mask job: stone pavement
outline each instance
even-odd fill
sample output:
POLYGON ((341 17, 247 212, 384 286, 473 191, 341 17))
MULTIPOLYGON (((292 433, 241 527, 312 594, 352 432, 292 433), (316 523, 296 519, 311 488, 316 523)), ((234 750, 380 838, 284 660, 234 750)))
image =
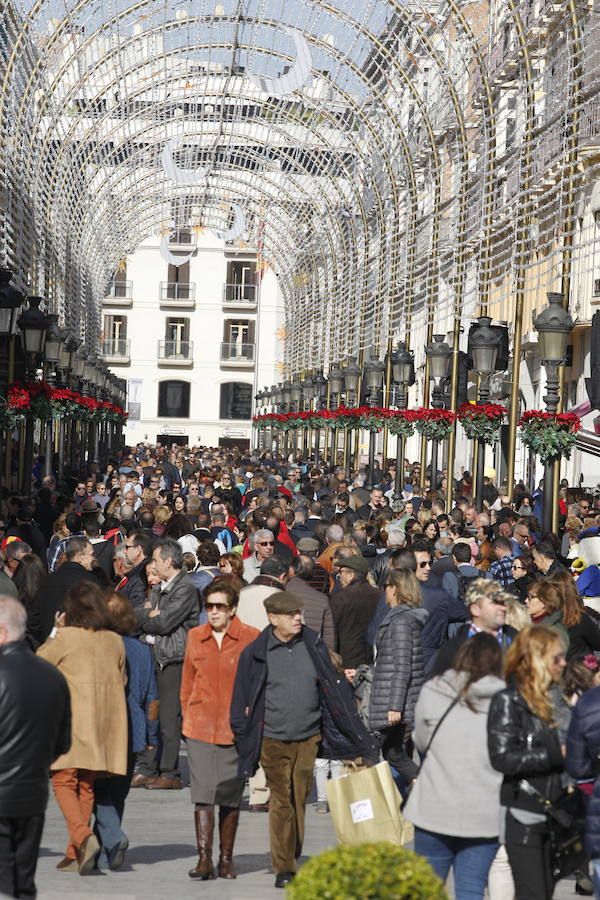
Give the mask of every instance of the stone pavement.
MULTIPOLYGON (((193 817, 188 789, 176 792, 150 792, 143 789, 132 790, 126 805, 124 826, 131 842, 124 866, 119 872, 100 873, 81 878, 77 873, 61 874, 54 867, 62 857, 66 844, 66 833, 62 816, 52 796, 49 803, 36 880, 39 900, 63 900, 67 898, 94 898, 98 900, 184 900, 199 897, 216 900, 284 900, 285 892, 274 888, 268 852, 268 817, 266 813, 249 813, 244 802, 236 844, 237 881, 191 881, 186 872, 195 864, 196 856, 193 817)), ((304 861, 311 855, 336 845, 330 815, 317 815, 311 803, 307 811, 304 861)), ((575 897, 573 881, 560 883, 554 900, 570 900, 575 897)), ((218 844, 216 840, 214 857, 216 861, 218 844)))

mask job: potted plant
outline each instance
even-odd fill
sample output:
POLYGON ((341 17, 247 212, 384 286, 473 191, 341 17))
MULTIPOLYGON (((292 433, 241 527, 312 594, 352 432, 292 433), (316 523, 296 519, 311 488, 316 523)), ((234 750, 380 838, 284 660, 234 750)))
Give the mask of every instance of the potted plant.
POLYGON ((504 406, 492 403, 464 403, 457 412, 457 416, 469 440, 480 440, 489 445, 495 445, 498 439, 500 427, 507 411, 504 406))
POLYGON ((443 409, 421 408, 416 411, 415 420, 415 427, 418 432, 428 440, 432 440, 441 441, 446 439, 452 430, 456 414, 451 411, 443 409))
POLYGON ((312 857, 300 870, 296 877, 287 888, 288 900, 342 900, 418 900, 449 900, 444 886, 425 859, 402 847, 386 842, 344 845, 312 857))
POLYGON ((531 410, 524 413, 519 422, 520 432, 523 443, 539 456, 544 465, 564 457, 569 460, 571 452, 576 441, 576 436, 581 427, 581 421, 579 417, 572 413, 553 414, 539 410, 531 410))

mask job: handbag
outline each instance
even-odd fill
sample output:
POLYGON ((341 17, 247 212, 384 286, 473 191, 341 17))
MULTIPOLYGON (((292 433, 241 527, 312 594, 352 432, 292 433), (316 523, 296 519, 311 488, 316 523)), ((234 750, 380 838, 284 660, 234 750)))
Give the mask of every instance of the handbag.
POLYGON ((537 800, 546 814, 550 831, 551 847, 551 865, 553 877, 557 881, 572 874, 582 867, 586 858, 586 854, 583 841, 586 815, 585 802, 581 791, 565 789, 559 798, 554 802, 550 801, 526 780, 520 780, 519 786, 525 793, 537 800))
POLYGON ((327 797, 338 843, 354 845, 366 842, 388 841, 398 845, 403 845, 413 839, 414 831, 412 824, 405 820, 400 811, 401 798, 392 777, 390 767, 385 761, 373 766, 355 771, 345 776, 328 780, 326 784, 327 797))

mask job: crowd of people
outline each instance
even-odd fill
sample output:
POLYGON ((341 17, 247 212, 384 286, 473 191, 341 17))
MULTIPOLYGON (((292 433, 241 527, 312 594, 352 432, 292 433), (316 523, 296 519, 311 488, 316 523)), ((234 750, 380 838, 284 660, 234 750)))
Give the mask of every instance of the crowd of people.
POLYGON ((600 744, 600 494, 571 493, 561 485, 561 532, 544 534, 539 521, 544 484, 531 493, 518 484, 511 499, 486 478, 482 513, 473 504, 469 473, 449 482, 446 471, 429 473, 422 487, 418 463, 406 468, 402 493, 394 493, 395 467, 358 472, 350 481, 339 468, 261 453, 138 445, 58 486, 53 475, 35 480, 27 497, 1 490, 0 510, 0 894, 31 898, 50 784, 65 821, 68 843, 57 870, 85 875, 97 869, 120 870, 129 845, 123 819, 130 789, 166 791, 184 788, 179 757, 185 741, 198 859, 188 874, 193 879, 235 878, 234 845, 246 783, 249 813, 268 812, 271 860, 277 888, 293 880, 303 846, 305 810, 314 783, 317 813, 327 814, 326 779, 342 774, 344 760, 388 761, 403 799, 403 814, 415 825, 415 849, 443 880, 452 868, 457 900, 536 900, 551 900, 555 886, 547 810, 570 782, 588 803, 587 858, 577 871, 576 892, 600 897, 600 787, 595 788, 600 744))

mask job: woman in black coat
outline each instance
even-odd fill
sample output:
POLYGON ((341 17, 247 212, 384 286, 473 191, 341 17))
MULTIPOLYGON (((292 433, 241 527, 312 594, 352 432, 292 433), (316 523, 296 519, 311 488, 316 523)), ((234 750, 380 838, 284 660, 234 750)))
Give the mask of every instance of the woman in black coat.
POLYGON ((421 593, 417 579, 411 570, 388 571, 385 587, 386 603, 390 608, 379 626, 375 641, 375 663, 369 710, 369 729, 381 733, 383 755, 397 771, 406 784, 410 784, 416 777, 418 769, 406 747, 414 719, 414 709, 425 675, 421 635, 428 613, 421 608, 421 593))
POLYGON ((552 803, 560 796, 563 758, 559 736, 555 724, 556 716, 551 697, 551 688, 560 681, 566 662, 564 648, 557 633, 553 628, 537 625, 525 629, 519 633, 507 651, 505 662, 506 681, 510 686, 493 697, 488 718, 488 747, 492 766, 504 775, 500 797, 501 805, 506 808, 504 839, 515 883, 516 900, 551 900, 554 887, 550 861, 550 831, 542 802, 530 794, 523 784, 523 780, 552 803))

